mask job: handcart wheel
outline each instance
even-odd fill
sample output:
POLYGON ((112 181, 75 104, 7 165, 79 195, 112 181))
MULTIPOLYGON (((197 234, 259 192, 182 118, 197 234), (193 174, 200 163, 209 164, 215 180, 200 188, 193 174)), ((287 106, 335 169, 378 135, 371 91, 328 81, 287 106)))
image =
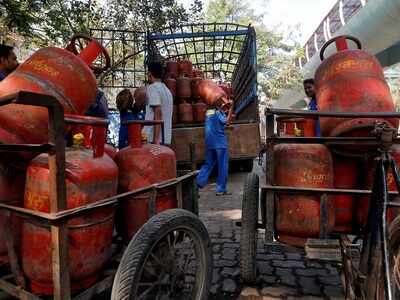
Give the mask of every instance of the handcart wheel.
POLYGON ((111 59, 107 50, 102 44, 98 42, 93 38, 84 34, 75 34, 71 39, 71 40, 67 46, 66 49, 71 52, 77 55, 81 52, 83 48, 87 46, 88 43, 95 41, 99 46, 101 50, 102 57, 99 62, 103 63, 104 61, 104 65, 99 65, 98 63, 94 64, 93 63, 90 67, 93 71, 95 75, 98 75, 105 71, 111 67, 111 59))
POLYGON ((184 300, 197 299, 202 300, 208 299, 208 295, 212 277, 212 255, 210 238, 205 227, 198 217, 188 211, 180 209, 172 209, 163 212, 153 217, 138 231, 130 242, 122 258, 115 277, 112 291, 111 300, 117 300, 124 299, 128 300, 147 299, 180 299, 184 300))
POLYGON ((254 283, 256 280, 256 261, 257 239, 258 210, 259 200, 259 179, 258 174, 252 173, 247 176, 244 187, 242 206, 241 234, 240 243, 240 260, 241 278, 244 283, 254 283))
MULTIPOLYGON (((400 299, 400 216, 397 216, 391 223, 389 227, 389 246, 390 262, 391 270, 394 281, 392 285, 392 289, 394 294, 394 299, 400 299)), ((388 299, 384 297, 384 281, 383 276, 379 276, 378 289, 378 294, 376 300, 384 299, 388 299)))

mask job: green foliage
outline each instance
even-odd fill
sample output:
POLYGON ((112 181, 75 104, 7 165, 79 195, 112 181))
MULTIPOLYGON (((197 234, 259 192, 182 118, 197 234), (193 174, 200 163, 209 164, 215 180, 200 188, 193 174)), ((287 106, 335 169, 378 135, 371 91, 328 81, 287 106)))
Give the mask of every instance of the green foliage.
POLYGON ((137 30, 142 31, 154 31, 170 25, 174 26, 181 23, 192 21, 201 13, 203 3, 199 0, 193 0, 190 10, 186 10, 177 0, 166 0, 162 1, 154 0, 128 0, 122 1, 116 0, 5 0, 0 0, 0 25, 8 30, 7 34, 17 34, 28 38, 33 43, 41 46, 46 44, 65 45, 71 35, 76 32, 88 32, 90 27, 137 30))
POLYGON ((279 32, 271 30, 264 25, 262 21, 262 15, 257 13, 252 9, 249 1, 243 0, 210 0, 206 12, 205 18, 207 22, 232 22, 245 25, 252 24, 255 28, 257 36, 257 55, 258 81, 262 92, 270 99, 278 99, 283 90, 298 84, 302 78, 300 71, 294 64, 295 59, 302 55, 300 45, 294 42, 293 38, 294 32, 279 32))
POLYGON ((32 25, 37 21, 37 17, 35 15, 40 9, 41 5, 41 1, 33 0, 0 0, 0 22, 4 30, 13 30, 18 33, 30 35, 32 34, 32 25))

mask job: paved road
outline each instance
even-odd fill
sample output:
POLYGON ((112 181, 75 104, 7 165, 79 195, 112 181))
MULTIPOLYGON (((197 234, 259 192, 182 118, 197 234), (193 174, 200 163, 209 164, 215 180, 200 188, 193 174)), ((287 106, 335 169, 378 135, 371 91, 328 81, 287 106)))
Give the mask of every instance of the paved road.
MULTIPOLYGON (((235 173, 230 175, 229 188, 233 194, 229 196, 215 197, 215 184, 210 184, 200 192, 200 216, 208 228, 213 244, 214 270, 210 299, 282 299, 286 300, 305 299, 320 299, 335 300, 344 299, 343 290, 336 265, 313 262, 305 260, 303 250, 289 247, 282 247, 274 252, 267 252, 264 248, 263 240, 259 239, 257 258, 260 274, 257 284, 254 288, 242 286, 240 282, 239 263, 239 251, 240 229, 235 224, 241 217, 241 201, 243 193, 243 183, 247 173, 235 173)), ((259 172, 257 166, 255 170, 259 172)))

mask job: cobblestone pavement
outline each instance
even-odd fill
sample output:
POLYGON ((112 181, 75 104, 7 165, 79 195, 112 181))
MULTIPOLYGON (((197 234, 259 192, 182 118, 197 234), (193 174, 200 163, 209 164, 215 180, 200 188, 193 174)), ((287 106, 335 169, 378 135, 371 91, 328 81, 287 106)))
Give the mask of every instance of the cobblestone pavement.
POLYGON ((240 228, 234 224, 241 219, 241 204, 243 183, 247 173, 235 173, 230 175, 228 186, 233 195, 215 197, 215 184, 210 184, 200 192, 200 198, 199 205, 201 218, 207 227, 213 243, 213 249, 214 267, 210 299, 262 299, 266 300, 279 299, 289 300, 302 299, 320 299, 335 300, 344 299, 342 286, 336 265, 305 260, 303 250, 285 246, 280 247, 269 252, 265 250, 263 239, 263 231, 260 231, 257 255, 257 260, 259 272, 258 280, 255 287, 242 286, 240 282, 239 257, 240 228))

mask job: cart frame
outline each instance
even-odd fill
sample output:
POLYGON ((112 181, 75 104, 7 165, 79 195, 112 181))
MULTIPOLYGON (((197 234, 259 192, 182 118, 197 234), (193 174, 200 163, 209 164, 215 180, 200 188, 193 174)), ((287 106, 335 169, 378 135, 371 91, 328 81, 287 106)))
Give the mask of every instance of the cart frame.
MULTIPOLYGON (((372 195, 366 233, 363 235, 364 241, 361 256, 361 263, 356 272, 359 277, 350 283, 349 273, 354 271, 354 264, 344 264, 345 268, 345 279, 346 299, 353 299, 351 293, 355 291, 357 299, 375 300, 377 289, 376 281, 383 277, 384 287, 384 299, 389 300, 395 299, 393 274, 390 270, 390 258, 388 246, 389 237, 386 213, 389 207, 400 207, 400 203, 390 200, 399 194, 400 188, 400 174, 397 168, 396 163, 390 155, 389 148, 394 144, 400 143, 400 138, 397 134, 397 130, 381 125, 375 125, 375 137, 281 137, 275 134, 275 116, 307 117, 312 118, 324 117, 357 118, 400 118, 400 113, 344 113, 288 110, 280 109, 266 109, 266 145, 262 151, 266 153, 266 162, 267 166, 265 182, 260 184, 261 195, 260 202, 262 214, 262 224, 257 224, 256 228, 264 228, 266 247, 273 247, 279 244, 276 240, 275 219, 275 210, 278 193, 303 193, 320 194, 320 205, 321 217, 320 238, 325 239, 329 238, 328 229, 328 195, 342 194, 351 195, 372 195), (274 164, 273 151, 274 145, 280 143, 318 144, 333 145, 362 145, 375 146, 379 154, 377 158, 378 163, 372 191, 368 190, 313 188, 304 188, 274 185, 274 164), (386 173, 391 168, 398 192, 388 191, 386 173)), ((351 261, 351 257, 346 255, 344 239, 340 236, 343 260, 351 261)))
MULTIPOLYGON (((11 104, 32 105, 47 108, 49 118, 49 143, 35 145, 31 144, 0 144, 0 152, 15 152, 48 153, 49 157, 50 182, 50 200, 51 206, 50 213, 40 212, 0 203, 0 211, 4 210, 7 218, 14 214, 51 228, 52 266, 54 293, 54 300, 68 300, 73 299, 78 300, 89 299, 112 286, 116 268, 111 267, 104 271, 104 278, 91 287, 72 298, 70 287, 68 244, 68 228, 67 223, 69 219, 73 218, 100 208, 114 206, 128 196, 150 193, 148 212, 150 218, 156 214, 156 196, 158 191, 167 188, 175 187, 176 191, 178 208, 182 208, 197 214, 197 203, 198 191, 195 181, 196 171, 191 171, 182 176, 143 188, 134 190, 98 201, 78 208, 66 209, 65 156, 64 125, 76 123, 75 119, 65 117, 62 105, 52 96, 21 91, 15 94, 5 96, 0 98, 0 107, 11 104)), ((0 278, 0 289, 13 296, 28 300, 38 300, 43 299, 26 290, 25 279, 21 270, 16 252, 13 246, 13 236, 10 226, 5 226, 5 234, 10 263, 11 273, 0 278)), ((79 121, 80 124, 89 124, 93 126, 101 126, 92 121, 79 121)), ((115 254, 111 261, 115 258, 115 254)))

